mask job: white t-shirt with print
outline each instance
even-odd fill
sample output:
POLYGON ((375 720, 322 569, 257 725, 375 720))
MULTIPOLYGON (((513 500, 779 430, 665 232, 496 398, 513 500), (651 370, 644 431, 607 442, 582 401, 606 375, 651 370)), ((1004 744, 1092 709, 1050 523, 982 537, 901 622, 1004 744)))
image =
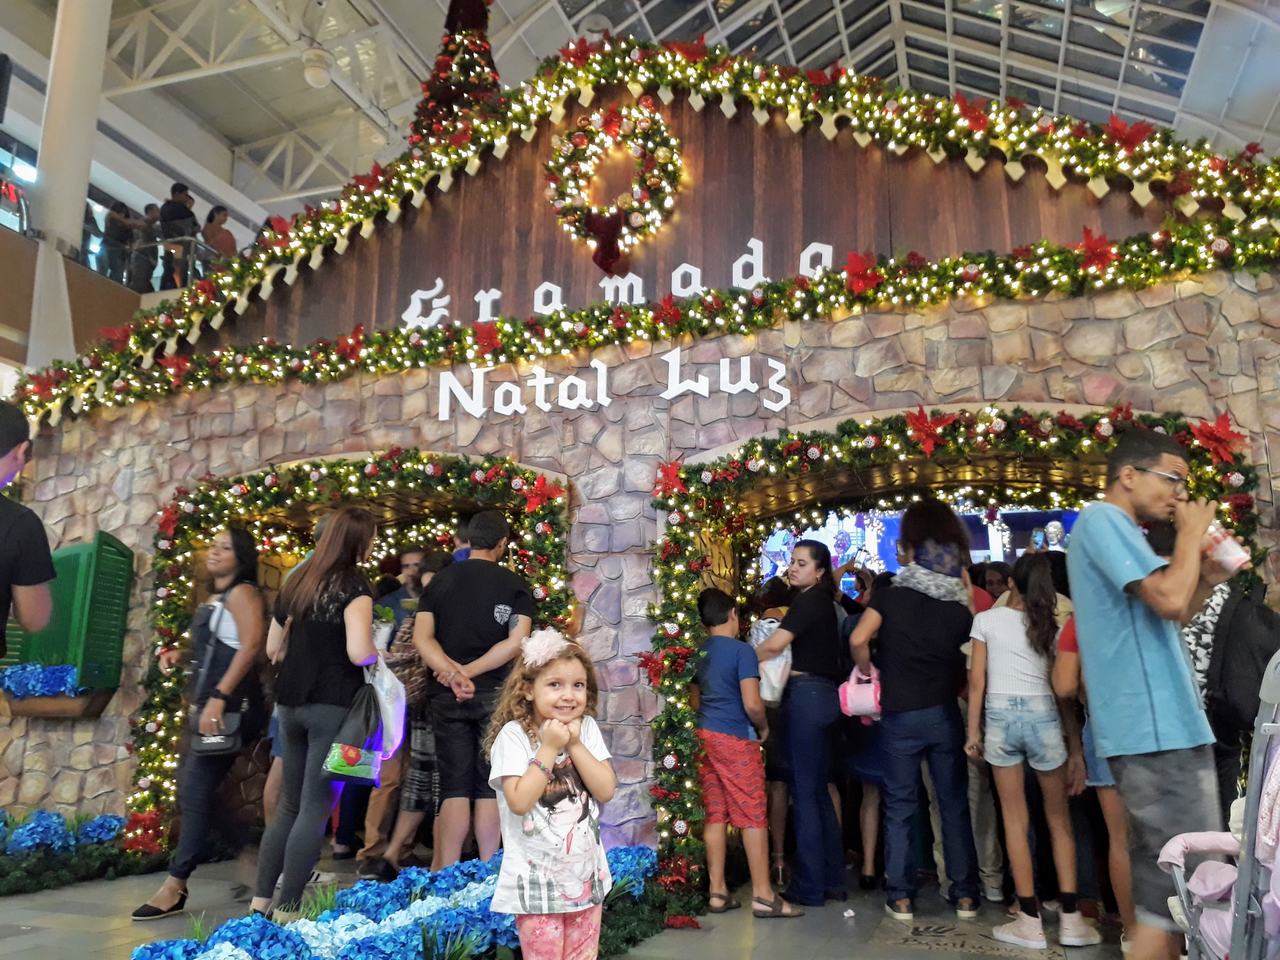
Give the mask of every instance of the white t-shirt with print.
MULTIPOLYGON (((496 913, 527 914, 553 914, 577 912, 601 904, 613 884, 600 835, 599 806, 585 786, 567 753, 559 754, 553 767, 554 777, 529 812, 521 816, 510 811, 502 786, 503 777, 524 776, 537 749, 518 722, 510 721, 500 730, 491 750, 490 786, 495 789, 499 806, 504 853, 491 908, 496 913)), ((598 725, 592 717, 582 717, 580 739, 592 756, 601 761, 611 758, 598 725)))

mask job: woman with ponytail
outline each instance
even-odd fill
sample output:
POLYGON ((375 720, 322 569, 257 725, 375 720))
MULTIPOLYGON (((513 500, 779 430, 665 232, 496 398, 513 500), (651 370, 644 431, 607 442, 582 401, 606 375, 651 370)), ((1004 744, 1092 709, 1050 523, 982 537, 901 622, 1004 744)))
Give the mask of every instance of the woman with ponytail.
POLYGON ((1101 942, 1099 932, 1078 910, 1075 842, 1068 807, 1067 751, 1058 705, 1050 682, 1057 631, 1057 599, 1050 562, 1046 554, 1025 554, 1018 560, 1009 579, 1009 604, 978 614, 973 621, 966 753, 974 760, 984 759, 992 766, 1003 817, 1005 837, 1020 912, 1014 920, 993 930, 995 940, 1028 948, 1045 949, 1047 945, 1037 903, 1028 834, 1029 817, 1024 788, 1024 763, 1029 763, 1040 784, 1059 884, 1061 908, 1059 942, 1064 946, 1085 946, 1101 942))

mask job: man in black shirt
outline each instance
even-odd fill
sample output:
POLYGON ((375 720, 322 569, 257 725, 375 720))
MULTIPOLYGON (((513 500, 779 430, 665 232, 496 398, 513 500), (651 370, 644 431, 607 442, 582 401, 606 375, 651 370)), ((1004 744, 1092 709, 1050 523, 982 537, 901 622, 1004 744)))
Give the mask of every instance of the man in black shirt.
POLYGON ((433 870, 457 862, 472 822, 471 807, 474 800, 474 828, 481 860, 494 855, 500 843, 500 823, 496 797, 488 782, 489 769, 482 750, 482 741, 511 661, 519 654, 522 641, 530 634, 535 607, 529 587, 520 577, 498 563, 506 554, 510 530, 501 512, 489 509, 474 516, 468 524, 471 555, 437 573, 425 590, 415 620, 414 645, 434 675, 428 689, 429 709, 435 735, 441 799, 433 870))
MULTIPOLYGON (((0 495, 0 618, 0 658, 7 652, 2 630, 12 608, 19 625, 28 632, 40 631, 47 626, 52 610, 49 583, 55 576, 49 545, 42 523, 32 511, 9 497, 0 495)), ((31 457, 30 429, 26 417, 18 407, 6 401, 0 401, 0 489, 8 486, 18 475, 31 457)))
MULTIPOLYGON (((170 199, 166 200, 160 208, 159 221, 161 237, 166 240, 195 237, 199 231, 199 226, 192 209, 193 201, 188 186, 181 182, 175 182, 171 187, 170 199)), ((177 248, 166 246, 164 257, 164 273, 161 280, 161 290, 186 286, 188 278, 188 267, 191 250, 189 243, 177 248), (179 252, 175 259, 175 248, 179 252)))

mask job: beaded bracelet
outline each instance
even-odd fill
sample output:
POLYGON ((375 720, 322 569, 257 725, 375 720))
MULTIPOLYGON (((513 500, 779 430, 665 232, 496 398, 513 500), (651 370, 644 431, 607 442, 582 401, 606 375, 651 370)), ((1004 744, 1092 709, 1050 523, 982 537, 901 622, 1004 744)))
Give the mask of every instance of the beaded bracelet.
POLYGON ((554 775, 551 769, 547 767, 544 763, 537 759, 537 757, 532 757, 529 762, 529 765, 535 767, 542 772, 549 782, 554 781, 554 775))

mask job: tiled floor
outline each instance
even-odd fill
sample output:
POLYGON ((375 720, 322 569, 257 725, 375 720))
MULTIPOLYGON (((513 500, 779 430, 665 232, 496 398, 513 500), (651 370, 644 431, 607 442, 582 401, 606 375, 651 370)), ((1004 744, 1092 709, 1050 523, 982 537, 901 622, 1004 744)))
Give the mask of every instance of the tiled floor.
MULTIPOLYGON (((954 958, 1025 960, 1047 957, 1062 960, 1061 947, 1042 952, 1008 948, 989 938, 990 926, 1004 918, 999 910, 988 906, 979 920, 959 924, 934 891, 920 895, 915 925, 897 923, 883 914, 881 894, 854 894, 848 902, 810 910, 805 917, 794 920, 756 920, 747 908, 702 919, 702 929, 668 931, 635 947, 630 956, 635 960, 776 960, 923 960, 926 953, 941 953, 954 958)), ((232 900, 231 891, 238 875, 234 862, 206 866, 192 880, 189 914, 144 924, 130 922, 129 913, 152 894, 162 876, 156 875, 90 883, 51 892, 0 899, 0 960, 129 960, 133 947, 145 942, 190 936, 193 918, 202 916, 206 927, 245 913, 248 905, 232 900)), ((1106 931, 1111 942, 1098 948, 1070 950, 1068 960, 1119 960, 1115 930, 1106 931)), ((351 874, 350 862, 336 865, 322 862, 321 868, 351 874)))

